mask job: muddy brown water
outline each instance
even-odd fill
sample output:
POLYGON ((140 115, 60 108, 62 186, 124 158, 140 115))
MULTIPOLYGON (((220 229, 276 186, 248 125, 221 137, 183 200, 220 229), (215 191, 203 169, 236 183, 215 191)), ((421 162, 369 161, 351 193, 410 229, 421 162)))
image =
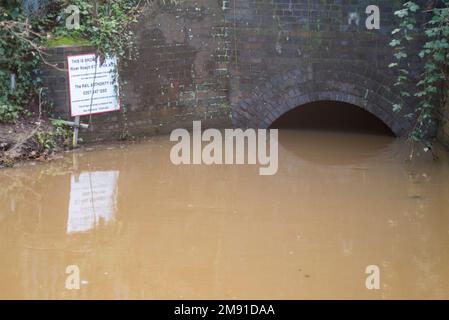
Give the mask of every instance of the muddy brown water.
POLYGON ((0 298, 63 299, 67 298, 146 299, 344 299, 449 298, 449 156, 441 149, 438 163, 425 158, 409 163, 404 161, 406 152, 401 141, 387 136, 326 132, 285 130, 280 132, 279 170, 276 176, 259 176, 257 166, 173 166, 169 159, 171 144, 166 136, 133 145, 107 147, 64 154, 62 159, 46 164, 28 164, 19 168, 0 170, 0 298), (367 290, 365 269, 371 264, 381 268, 380 290, 367 290), (68 290, 66 267, 76 265, 80 272, 80 290, 68 290))

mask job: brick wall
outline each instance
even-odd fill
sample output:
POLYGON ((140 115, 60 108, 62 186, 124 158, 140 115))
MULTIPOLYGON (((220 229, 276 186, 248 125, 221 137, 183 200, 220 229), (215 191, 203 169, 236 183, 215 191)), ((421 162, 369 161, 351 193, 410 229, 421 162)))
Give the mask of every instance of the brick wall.
MULTIPOLYGON (((120 76, 126 83, 122 90, 124 97, 121 102, 123 111, 92 116, 92 130, 82 132, 81 137, 90 141, 120 138, 125 133, 135 136, 143 136, 167 133, 176 128, 184 127, 191 128, 193 120, 202 119, 205 127, 219 127, 230 126, 230 111, 228 97, 228 86, 229 80, 228 67, 229 53, 226 27, 224 23, 224 14, 219 1, 199 0, 177 1, 181 4, 173 7, 168 0, 163 7, 156 1, 146 7, 137 27, 139 58, 127 65, 121 65, 120 76)), ((48 94, 54 105, 54 113, 61 118, 70 118, 69 110, 68 81, 66 73, 45 67, 44 77, 48 85, 48 94)), ((71 54, 92 53, 95 49, 87 47, 63 47, 49 49, 50 55, 48 59, 51 63, 56 63, 62 68, 67 68, 66 57, 71 54)), ((90 117, 82 117, 81 121, 87 123, 90 117)))
MULTIPOLYGON (((233 106, 233 119, 235 125, 245 127, 267 127, 280 115, 302 104, 319 100, 333 100, 351 103, 363 108, 379 117, 398 135, 404 134, 410 125, 402 116, 410 110, 404 110, 402 114, 392 113, 392 105, 401 100, 394 88, 394 76, 388 66, 392 61, 392 50, 388 44, 391 40, 390 33, 394 27, 394 12, 398 7, 398 2, 389 0, 365 1, 333 0, 308 1, 278 0, 252 0, 235 2, 231 0, 226 16, 228 23, 235 22, 235 28, 231 31, 234 55, 230 62, 231 86, 231 102, 233 106), (381 12, 381 30, 367 30, 365 23, 367 16, 365 12, 368 5, 378 5, 381 12), (359 23, 348 21, 351 14, 359 17, 359 23)), ((412 63, 412 75, 419 67, 412 63)))
MULTIPOLYGON (((351 103, 365 109, 380 118, 398 135, 404 134, 410 126, 403 116, 409 109, 400 114, 392 113, 392 105, 400 99, 393 85, 395 77, 387 66, 392 60, 392 51, 389 45, 391 31, 394 27, 394 12, 398 7, 398 1, 383 0, 179 0, 173 5, 174 1, 166 1, 162 7, 157 0, 148 5, 137 27, 140 58, 122 69, 119 76, 128 82, 123 91, 125 98, 123 102, 126 112, 93 116, 93 132, 83 132, 84 137, 96 140, 118 138, 127 127, 131 135, 138 136, 169 132, 173 128, 185 127, 190 128, 194 119, 203 120, 205 126, 228 127, 232 125, 242 127, 267 127, 278 117, 291 109, 306 103, 321 100, 333 100, 351 103), (374 4, 381 8, 381 30, 366 30, 366 6, 374 4), (349 17, 354 14, 359 16, 359 22, 349 22, 349 17)), ((66 75, 51 70, 48 75, 50 96, 54 97, 57 113, 65 116, 68 109, 66 75)), ((88 50, 88 48, 53 48, 55 61, 63 63, 67 52, 88 50)), ((412 74, 418 72, 419 67, 414 61, 411 66, 412 74)), ((413 108, 413 101, 406 104, 413 108)))

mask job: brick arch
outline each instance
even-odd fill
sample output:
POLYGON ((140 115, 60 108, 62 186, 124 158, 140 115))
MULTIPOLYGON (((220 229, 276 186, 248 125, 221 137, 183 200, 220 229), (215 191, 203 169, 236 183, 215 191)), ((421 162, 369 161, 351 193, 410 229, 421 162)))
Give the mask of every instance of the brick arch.
POLYGON ((403 113, 394 113, 391 105, 400 101, 400 97, 392 91, 387 84, 392 81, 386 77, 378 74, 369 68, 363 69, 365 72, 351 73, 340 66, 338 70, 334 69, 321 70, 317 72, 304 71, 299 68, 274 77, 264 84, 255 88, 248 97, 238 102, 233 108, 233 123, 235 127, 254 128, 268 128, 276 120, 289 111, 306 104, 321 101, 333 101, 347 103, 357 106, 369 112, 385 123, 397 137, 404 135, 410 127, 410 123, 404 120, 403 113))

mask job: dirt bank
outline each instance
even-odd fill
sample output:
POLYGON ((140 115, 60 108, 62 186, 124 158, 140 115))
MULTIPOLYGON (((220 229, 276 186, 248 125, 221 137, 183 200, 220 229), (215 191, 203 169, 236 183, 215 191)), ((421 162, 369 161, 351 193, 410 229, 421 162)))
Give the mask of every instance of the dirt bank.
POLYGON ((19 161, 24 160, 33 159, 42 161, 46 161, 53 158, 56 153, 64 148, 67 143, 61 130, 57 130, 48 119, 29 118, 23 119, 14 124, 0 124, 0 168, 5 167, 10 167, 19 161))

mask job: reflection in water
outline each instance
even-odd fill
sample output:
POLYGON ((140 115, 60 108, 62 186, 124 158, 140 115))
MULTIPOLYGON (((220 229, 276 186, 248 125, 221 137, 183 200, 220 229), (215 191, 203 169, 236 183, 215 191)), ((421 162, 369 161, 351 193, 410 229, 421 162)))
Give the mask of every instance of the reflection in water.
MULTIPOLYGON (((367 139, 366 135, 343 132, 336 134, 331 134, 325 131, 304 131, 300 134, 295 135, 295 139, 288 138, 295 132, 291 131, 285 130, 280 133, 282 136, 280 141, 281 147, 285 148, 284 153, 287 152, 297 160, 307 161, 311 164, 332 165, 355 165, 371 158, 381 157, 386 153, 392 155, 391 151, 396 152, 400 151, 402 142, 389 136, 382 135, 378 135, 371 136, 367 139), (366 141, 369 140, 369 145, 366 141)), ((294 159, 292 162, 296 164, 294 159)))
POLYGON ((108 172, 84 172, 79 175, 71 175, 71 181, 69 210, 67 226, 67 233, 85 232, 101 224, 106 224, 113 220, 116 207, 116 197, 117 183, 119 171, 110 171, 108 172))
POLYGON ((0 298, 148 298, 183 298, 187 299, 216 298, 296 299, 309 298, 449 298, 449 173, 448 155, 442 151, 440 163, 425 159, 407 164, 400 142, 390 137, 342 133, 303 131, 282 131, 280 135, 279 172, 273 177, 259 177, 257 166, 173 166, 169 159, 171 144, 166 136, 145 143, 71 154, 56 162, 0 171, 0 298), (83 285, 80 290, 65 290, 66 266, 79 265, 83 285), (368 291, 365 287, 367 265, 378 265, 381 270, 381 291, 368 291))

